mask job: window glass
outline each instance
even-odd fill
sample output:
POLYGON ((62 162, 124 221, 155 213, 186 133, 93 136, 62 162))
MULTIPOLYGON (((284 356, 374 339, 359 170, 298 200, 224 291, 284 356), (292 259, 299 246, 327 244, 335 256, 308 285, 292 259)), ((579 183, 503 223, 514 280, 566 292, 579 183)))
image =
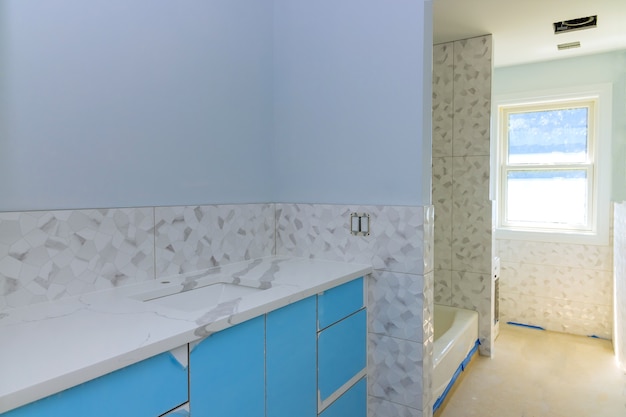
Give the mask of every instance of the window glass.
POLYGON ((561 109, 508 113, 508 162, 512 164, 523 163, 551 163, 586 162, 588 151, 588 107, 561 109))
POLYGON ((506 181, 506 218, 508 223, 528 226, 532 223, 545 226, 574 225, 581 227, 588 224, 588 178, 587 171, 583 169, 563 169, 559 170, 508 170, 506 181))

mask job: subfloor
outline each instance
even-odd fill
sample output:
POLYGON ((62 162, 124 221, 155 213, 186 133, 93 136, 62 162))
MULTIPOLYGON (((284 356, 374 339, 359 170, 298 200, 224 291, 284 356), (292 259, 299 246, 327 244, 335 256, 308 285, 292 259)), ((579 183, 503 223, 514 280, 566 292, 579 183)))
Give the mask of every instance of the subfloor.
POLYGON ((610 341, 525 328, 501 324, 500 333, 495 344, 495 354, 493 358, 477 357, 468 368, 445 403, 440 417, 464 417, 468 416, 497 417, 626 417, 626 374, 617 367, 610 341))

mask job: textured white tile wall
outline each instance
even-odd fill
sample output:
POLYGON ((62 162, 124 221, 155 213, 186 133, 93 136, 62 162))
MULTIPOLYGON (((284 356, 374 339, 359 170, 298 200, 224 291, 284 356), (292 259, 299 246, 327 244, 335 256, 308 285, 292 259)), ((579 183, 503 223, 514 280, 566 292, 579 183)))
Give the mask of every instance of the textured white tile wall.
POLYGON ((204 269, 220 265, 267 256, 274 254, 275 214, 274 204, 243 204, 239 205, 218 205, 171 207, 156 207, 155 212, 155 253, 157 278, 169 275, 204 269))
POLYGON ((71 210, 0 213, 0 308, 10 308, 59 299, 84 293, 133 283, 154 278, 154 217, 152 208, 133 208, 129 209, 71 210))
POLYGON ((274 254, 275 213, 273 204, 239 205, 73 210, 0 213, 0 309, 18 307, 82 294, 103 289, 126 285, 163 276, 225 264, 274 254))
POLYGON ((479 332, 481 341, 480 354, 490 355, 493 335, 492 284, 490 279, 492 258, 492 207, 489 199, 490 149, 491 67, 491 36, 482 36, 474 38, 434 46, 433 91, 433 178, 432 195, 435 208, 434 265, 434 299, 436 303, 471 309, 479 311, 479 332))
POLYGON ((492 35, 487 35, 453 42, 454 60, 454 81, 453 88, 454 92, 453 145, 453 156, 488 156, 490 152, 490 123, 491 101, 492 55, 492 35))
POLYGON ((550 330, 582 335, 594 335, 605 338, 612 338, 613 269, 612 258, 612 244, 603 246, 508 240, 497 240, 497 252, 501 259, 500 296, 501 294, 500 315, 502 322, 510 321, 540 326, 550 330))
POLYGON ((312 204, 277 204, 277 254, 305 257, 322 257, 333 260, 372 264, 375 269, 422 275, 431 266, 430 256, 424 257, 425 250, 431 252, 432 245, 426 247, 424 243, 425 237, 424 221, 425 213, 424 207, 386 206, 356 206, 312 204), (364 212, 370 214, 370 227, 372 231, 370 236, 351 236, 350 231, 350 212, 364 212))
POLYGON ((432 154, 433 158, 452 156, 452 145, 454 125, 454 46, 453 42, 443 44, 435 45, 433 49, 433 101, 432 106, 433 140, 433 147, 432 154))

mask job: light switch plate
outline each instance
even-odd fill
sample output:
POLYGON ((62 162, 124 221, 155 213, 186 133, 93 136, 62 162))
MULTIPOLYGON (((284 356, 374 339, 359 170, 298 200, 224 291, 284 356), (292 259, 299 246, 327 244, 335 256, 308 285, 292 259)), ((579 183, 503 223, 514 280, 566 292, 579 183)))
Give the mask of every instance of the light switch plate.
POLYGON ((370 235, 370 215, 366 213, 360 213, 353 212, 351 215, 351 222, 350 220, 351 227, 351 231, 352 235, 357 236, 366 236, 370 235))

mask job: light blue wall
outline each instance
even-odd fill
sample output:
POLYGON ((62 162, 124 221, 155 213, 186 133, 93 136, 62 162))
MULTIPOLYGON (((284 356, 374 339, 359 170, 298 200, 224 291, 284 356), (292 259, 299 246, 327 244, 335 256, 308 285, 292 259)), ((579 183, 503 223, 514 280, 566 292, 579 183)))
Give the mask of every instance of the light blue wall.
POLYGON ((276 199, 280 202, 395 204, 421 204, 430 202, 431 130, 431 71, 432 43, 431 2, 418 1, 348 0, 276 0, 275 5, 275 135, 274 148, 276 199))
POLYGON ((0 4, 1 119, 0 154, 0 210, 136 206, 177 204, 258 202, 271 200, 270 168, 272 125, 272 3, 268 1, 234 0, 3 0, 0 4))
POLYGON ((430 202, 430 174, 432 2, 423 0, 386 1, 382 0, 3 0, 0 4, 0 211, 44 209, 175 205, 279 201, 290 202, 388 204, 424 204, 430 202))
POLYGON ((626 199, 626 51, 613 52, 577 58, 565 59, 533 64, 498 68, 494 69, 493 86, 493 95, 516 93, 524 91, 541 90, 605 83, 613 83, 613 130, 611 147, 612 151, 612 201, 622 201, 626 199))

